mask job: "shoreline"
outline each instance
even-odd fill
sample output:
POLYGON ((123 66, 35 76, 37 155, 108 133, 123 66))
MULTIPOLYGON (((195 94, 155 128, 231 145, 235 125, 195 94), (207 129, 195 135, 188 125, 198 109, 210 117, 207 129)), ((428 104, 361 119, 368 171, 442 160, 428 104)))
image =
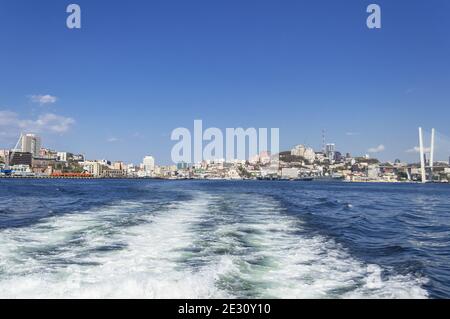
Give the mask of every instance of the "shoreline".
MULTIPOLYGON (((336 182, 352 184, 424 184, 419 181, 371 181, 351 181, 335 179, 315 179, 308 181, 302 180, 266 179, 268 180, 260 179, 244 179, 206 178, 202 179, 196 178, 182 178, 178 179, 166 178, 133 177, 122 177, 118 178, 110 177, 72 177, 50 176, 0 176, 0 180, 6 180, 11 179, 15 180, 19 179, 24 180, 42 180, 46 179, 51 180, 148 180, 171 181, 255 181, 266 182, 268 181, 304 183, 317 182, 323 183, 336 182)), ((450 184, 445 182, 427 182, 426 184, 450 184)))

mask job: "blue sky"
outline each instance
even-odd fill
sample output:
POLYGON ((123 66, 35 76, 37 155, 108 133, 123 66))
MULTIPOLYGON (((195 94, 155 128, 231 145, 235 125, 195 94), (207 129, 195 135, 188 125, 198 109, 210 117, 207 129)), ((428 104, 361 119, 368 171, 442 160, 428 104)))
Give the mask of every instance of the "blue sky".
POLYGON ((202 119, 205 127, 280 127, 281 149, 288 149, 303 142, 320 150, 322 129, 326 129, 327 141, 336 143, 339 150, 357 155, 382 145, 384 150, 372 155, 387 160, 400 159, 413 161, 418 155, 406 151, 417 145, 417 127, 436 128, 441 134, 450 135, 450 2, 446 0, 371 1, 351 0, 342 1, 224 0, 161 1, 41 0, 0 0, 0 148, 14 145, 17 133, 25 129, 34 130, 43 136, 45 146, 59 150, 85 153, 90 158, 105 158, 137 163, 147 154, 155 155, 158 163, 170 163, 170 149, 176 143, 170 140, 170 132, 177 127, 192 128, 194 119, 202 119), (366 6, 376 2, 382 7, 382 30, 369 30, 366 26, 366 6), (71 3, 80 4, 82 11, 82 30, 69 30, 66 26, 66 6, 71 3))

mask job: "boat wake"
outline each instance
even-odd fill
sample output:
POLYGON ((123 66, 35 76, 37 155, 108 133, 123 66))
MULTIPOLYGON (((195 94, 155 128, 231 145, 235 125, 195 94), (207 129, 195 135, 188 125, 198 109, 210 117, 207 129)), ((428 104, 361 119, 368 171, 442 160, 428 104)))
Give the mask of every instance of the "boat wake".
POLYGON ((101 209, 50 217, 27 227, 2 229, 0 235, 0 297, 5 298, 297 298, 424 298, 428 296, 423 287, 423 279, 402 275, 385 276, 382 268, 378 265, 366 264, 357 260, 331 239, 316 235, 308 236, 300 219, 286 214, 275 199, 244 194, 215 195, 204 192, 191 192, 192 199, 158 206, 150 202, 126 201, 101 209))

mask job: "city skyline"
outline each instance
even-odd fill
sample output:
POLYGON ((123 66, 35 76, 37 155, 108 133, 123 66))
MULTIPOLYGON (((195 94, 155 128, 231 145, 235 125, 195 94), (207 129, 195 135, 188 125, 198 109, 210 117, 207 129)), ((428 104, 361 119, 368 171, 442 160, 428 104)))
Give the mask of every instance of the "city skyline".
MULTIPOLYGON (((329 1, 310 3, 285 2, 281 4, 268 1, 245 3, 234 2, 220 3, 141 3, 137 6, 113 4, 105 11, 102 5, 86 1, 78 1, 83 11, 83 28, 75 31, 65 28, 65 5, 57 1, 30 4, 24 1, 0 2, 0 39, 7 50, 0 50, 0 64, 3 76, 0 80, 0 148, 13 147, 21 131, 40 134, 49 148, 87 154, 88 158, 108 158, 137 163, 147 154, 152 154, 162 163, 170 164, 170 151, 175 143, 169 139, 171 131, 178 127, 192 128, 193 120, 203 119, 207 127, 280 127, 280 148, 286 150, 302 143, 320 151, 322 143, 322 129, 326 130, 327 142, 336 144, 338 150, 356 155, 370 154, 383 160, 418 161, 416 127, 435 128, 444 135, 450 135, 447 127, 450 66, 446 58, 450 52, 450 44, 446 31, 450 24, 444 13, 449 7, 448 2, 435 0, 435 5, 426 7, 417 1, 399 2, 378 1, 383 11, 383 29, 370 31, 365 25, 367 2, 353 1, 345 6, 329 1)), ((448 154, 443 154, 438 160, 448 160, 448 154)))
MULTIPOLYGON (((150 157, 155 165, 156 161, 153 155, 147 155, 154 153, 142 151, 141 159, 134 161, 128 161, 122 158, 112 158, 108 155, 101 157, 93 157, 83 151, 74 152, 70 147, 59 150, 42 144, 42 137, 34 133, 20 133, 19 138, 16 142, 7 147, 0 146, 0 150, 4 152, 8 151, 15 152, 24 152, 31 153, 33 157, 40 157, 40 151, 48 151, 58 153, 63 153, 78 154, 84 158, 97 161, 107 161, 128 163, 134 165, 138 163, 144 164, 146 158, 150 157), (144 161, 140 160, 144 157, 144 161)), ((388 160, 375 156, 386 149, 384 145, 380 145, 367 151, 368 152, 357 154, 353 154, 345 150, 337 148, 335 143, 326 142, 324 130, 322 130, 322 143, 321 147, 311 147, 311 145, 298 143, 288 148, 279 150, 280 153, 292 150, 299 147, 304 147, 316 153, 322 153, 329 158, 333 158, 335 154, 348 155, 355 157, 364 157, 376 159, 387 163, 400 162, 412 164, 420 163, 421 159, 420 154, 420 147, 416 146, 404 152, 413 155, 414 154, 411 161, 404 161, 399 158, 388 160)), ((446 136, 433 132, 434 128, 429 133, 421 128, 418 129, 423 130, 422 137, 434 134, 434 148, 433 153, 435 162, 450 162, 450 139, 446 136)), ((199 163, 202 161, 196 161, 192 159, 188 161, 176 161, 172 158, 169 162, 160 162, 159 165, 176 165, 180 163, 187 163, 192 164, 199 163)), ((250 157, 248 140, 241 140, 237 138, 235 147, 239 148, 243 142, 247 153, 246 160, 251 160, 252 156, 250 157)), ((204 158, 201 160, 226 160, 225 156, 221 157, 214 156, 210 158, 204 158)), ((431 150, 429 145, 425 142, 424 147, 425 156, 428 156, 431 150)), ((203 150, 210 142, 203 140, 202 143, 203 150)), ((267 150, 260 150, 259 155, 267 152, 271 153, 270 148, 267 150)), ((235 153, 237 157, 229 158, 233 160, 243 160, 235 153)), ((245 134, 248 132, 244 129, 241 133, 245 134)), ((193 145, 191 151, 194 151, 195 147, 193 145)))
MULTIPOLYGON (((0 150, 0 177, 5 178, 123 178, 132 179, 139 178, 178 179, 241 180, 245 179, 262 180, 292 180, 302 181, 325 180, 344 180, 348 182, 372 182, 395 183, 401 182, 448 183, 450 176, 450 156, 448 162, 435 160, 436 132, 433 127, 429 147, 425 147, 423 129, 419 127, 419 143, 420 163, 405 163, 398 159, 393 162, 381 162, 376 158, 372 158, 368 155, 355 157, 348 153, 344 154, 337 150, 334 143, 322 144, 322 151, 316 152, 313 148, 303 145, 297 145, 290 150, 272 153, 278 149, 277 132, 271 141, 275 146, 270 152, 255 148, 257 144, 267 145, 264 139, 268 133, 260 129, 263 139, 257 137, 256 130, 237 130, 227 132, 236 134, 236 149, 245 152, 232 158, 227 150, 227 158, 222 158, 217 152, 217 143, 222 134, 215 129, 207 129, 205 134, 214 134, 214 151, 209 158, 204 158, 201 153, 196 156, 186 159, 185 153, 175 165, 157 165, 154 157, 147 154, 139 165, 111 159, 92 159, 79 154, 43 148, 41 136, 33 134, 23 134, 12 150, 0 150), (246 134, 254 154, 245 159, 246 134)), ((199 135, 194 138, 194 150, 198 151, 199 135)), ((201 128, 201 123, 196 123, 196 131, 201 128)), ((186 147, 186 135, 181 143, 186 147)), ((210 143, 205 149, 211 149, 210 143)), ((218 143, 223 146, 223 139, 218 143)))
MULTIPOLYGON (((255 158, 264 157, 278 157, 284 153, 289 152, 306 160, 312 162, 322 156, 332 160, 336 160, 336 158, 359 158, 374 159, 383 162, 378 158, 368 153, 377 153, 377 151, 369 152, 363 155, 359 154, 352 154, 344 150, 337 149, 335 143, 326 143, 325 138, 324 131, 322 131, 322 149, 316 149, 308 145, 302 144, 295 145, 289 149, 281 149, 275 148, 275 153, 269 147, 267 150, 260 147, 255 148, 252 155, 248 145, 253 143, 248 139, 255 139, 254 142, 261 138, 256 135, 252 136, 251 132, 254 128, 248 130, 236 129, 232 129, 229 133, 234 132, 235 136, 234 147, 234 156, 231 152, 226 157, 224 152, 217 153, 217 146, 225 144, 222 140, 219 144, 215 143, 218 137, 213 135, 212 143, 204 139, 204 133, 212 129, 209 128, 202 132, 203 141, 201 141, 203 149, 201 149, 200 159, 193 157, 187 160, 183 157, 175 161, 173 157, 171 163, 157 163, 155 157, 149 153, 143 156, 143 161, 137 161, 145 171, 152 171, 157 164, 161 165, 198 164, 207 161, 240 162, 245 161, 251 161, 255 158), (244 153, 239 154, 238 149, 241 149, 244 153), (204 153, 207 148, 208 152, 204 153), (206 154, 210 154, 206 158, 206 154)), ((14 153, 29 153, 31 157, 37 159, 54 158, 60 161, 67 162, 67 158, 68 154, 78 156, 84 160, 99 162, 119 163, 136 166, 134 162, 128 162, 118 158, 111 158, 107 156, 102 158, 96 158, 90 157, 84 152, 74 152, 71 150, 61 150, 53 149, 42 144, 42 137, 34 133, 21 133, 14 147, 4 148, 0 147, 1 157, 10 152, 14 157, 14 153)), ((407 152, 413 154, 417 153, 419 157, 411 162, 407 162, 397 158, 392 161, 383 161, 387 163, 420 164, 424 166, 423 159, 427 162, 430 160, 431 166, 435 163, 450 163, 450 156, 443 158, 442 156, 450 147, 450 142, 445 136, 444 147, 436 145, 436 136, 439 135, 433 127, 431 130, 431 141, 428 145, 424 138, 426 131, 421 127, 419 127, 419 146, 407 150, 407 152)), ((188 144, 200 142, 194 137, 194 142, 190 140, 188 144)), ((191 144, 191 153, 197 146, 191 144)), ((184 144, 184 140, 180 138, 179 143, 184 144)), ((257 143, 263 142, 263 145, 268 143, 260 140, 257 143)), ((381 145, 377 148, 382 148, 385 146, 381 145)), ((172 151, 178 148, 173 147, 172 151)))

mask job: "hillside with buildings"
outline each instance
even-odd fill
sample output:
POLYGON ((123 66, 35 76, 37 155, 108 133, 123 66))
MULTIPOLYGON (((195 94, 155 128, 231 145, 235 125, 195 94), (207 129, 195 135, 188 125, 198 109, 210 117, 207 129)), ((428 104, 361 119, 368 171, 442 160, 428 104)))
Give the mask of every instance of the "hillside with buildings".
MULTIPOLYGON (((318 180, 341 180, 353 182, 413 182, 422 181, 421 163, 404 163, 399 160, 392 162, 381 163, 378 159, 365 156, 352 156, 348 152, 344 155, 336 149, 336 144, 326 144, 320 152, 306 145, 297 145, 290 150, 271 155, 266 151, 247 160, 226 161, 222 159, 205 160, 199 163, 179 163, 175 165, 157 165, 154 156, 145 156, 139 165, 104 159, 87 159, 84 155, 61 151, 52 150, 42 147, 42 141, 39 136, 32 134, 26 134, 21 137, 14 150, 0 150, 0 176, 5 177, 76 178, 150 178, 173 179, 222 179, 237 180, 241 179, 318 180)), ((448 182, 450 178, 450 167, 448 162, 434 162, 432 166, 427 160, 425 172, 428 181, 441 182, 448 182)))

